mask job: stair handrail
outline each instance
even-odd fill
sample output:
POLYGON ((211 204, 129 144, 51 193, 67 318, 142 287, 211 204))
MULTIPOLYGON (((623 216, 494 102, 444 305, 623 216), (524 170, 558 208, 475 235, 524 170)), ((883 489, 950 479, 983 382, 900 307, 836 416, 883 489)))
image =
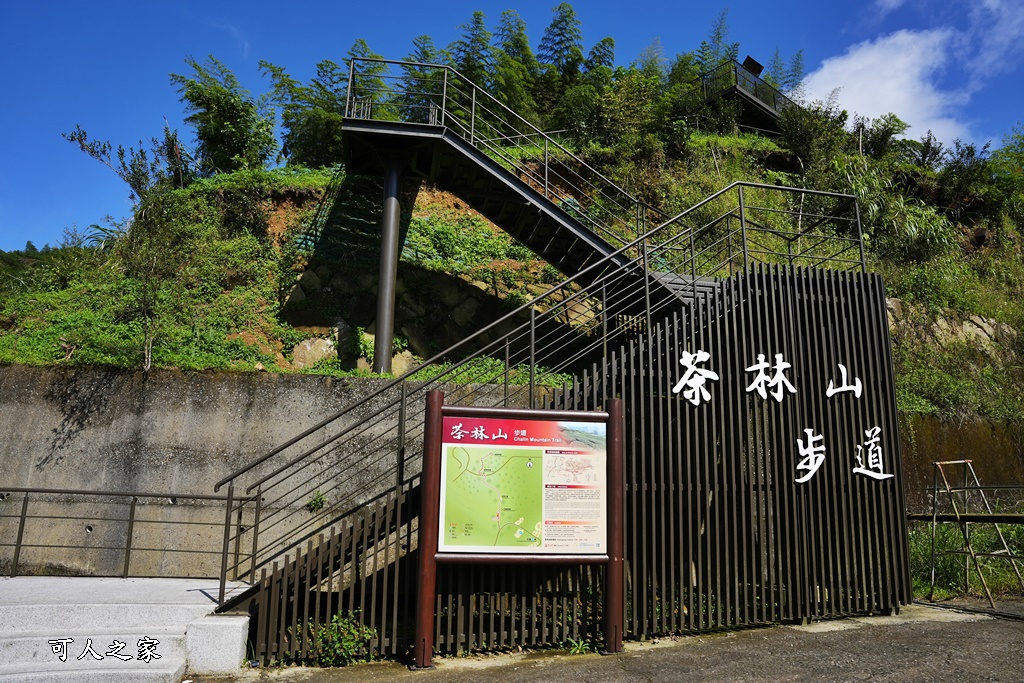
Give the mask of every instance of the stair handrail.
MULTIPOLYGON (((536 302, 572 285, 589 274, 599 273, 601 269, 611 264, 616 257, 650 242, 651 238, 717 199, 738 188, 746 188, 774 190, 838 197, 846 199, 856 199, 852 195, 743 181, 735 181, 655 227, 618 249, 586 267, 576 274, 552 286, 541 294, 438 353, 379 388, 326 418, 253 461, 225 476, 215 484, 213 489, 216 493, 225 485, 246 474, 276 455, 321 429, 336 421, 357 407, 393 389, 416 373, 434 364, 488 332, 531 310, 536 302)), ((677 239, 686 237, 696 229, 688 226, 685 231, 672 238, 677 239)))
MULTIPOLYGON (((832 261, 863 267, 863 262, 835 258, 849 252, 849 244, 833 254, 830 237, 847 243, 855 240, 842 236, 854 222, 844 201, 806 211, 803 203, 759 205, 758 194, 745 203, 743 188, 784 189, 738 180, 621 248, 638 250, 643 256, 625 263, 608 264, 614 252, 591 268, 606 267, 583 284, 570 278, 382 386, 217 483, 229 485, 222 550, 222 587, 229 577, 256 579, 256 570, 311 539, 319 532, 358 510, 360 491, 379 491, 391 486, 398 496, 412 484, 404 469, 417 458, 415 447, 407 457, 405 447, 422 426, 422 415, 407 408, 428 389, 470 383, 457 394, 465 401, 510 405, 529 397, 530 406, 566 394, 573 382, 587 382, 587 368, 600 366, 617 343, 652 343, 649 334, 658 320, 675 309, 674 304, 697 300, 713 292, 717 286, 703 284, 734 273, 767 255, 790 263, 832 261), (326 459, 335 454, 373 469, 371 478, 350 490, 342 481, 322 480, 326 459), (324 515, 295 517, 323 485, 333 500, 324 515), (837 220, 807 243, 801 227, 805 216, 837 220), (729 210, 694 213, 732 191, 736 194, 729 210), (250 534, 251 553, 236 553, 229 568, 229 543, 239 544, 243 532, 250 534), (284 456, 269 468, 239 485, 235 480, 276 455, 284 456), (781 232, 772 214, 787 214, 795 229, 781 232), (471 343, 453 362, 433 364, 461 346, 471 343), (498 361, 498 367, 477 369, 476 361, 489 358, 498 361), (230 519, 251 520, 251 529, 231 528, 230 519), (552 377, 571 372, 570 384, 550 384, 552 377), (373 414, 361 415, 356 409, 373 402, 373 414), (247 495, 257 490, 253 497, 233 497, 236 487, 247 495), (283 452, 298 443, 295 452, 283 452), (757 242, 766 233, 769 241, 757 242), (495 330, 503 322, 508 328, 495 330)), ((805 194, 801 188, 783 188, 791 194, 805 194)), ((839 200, 849 196, 820 192, 839 200)), ((595 272, 588 266, 576 278, 595 272)))

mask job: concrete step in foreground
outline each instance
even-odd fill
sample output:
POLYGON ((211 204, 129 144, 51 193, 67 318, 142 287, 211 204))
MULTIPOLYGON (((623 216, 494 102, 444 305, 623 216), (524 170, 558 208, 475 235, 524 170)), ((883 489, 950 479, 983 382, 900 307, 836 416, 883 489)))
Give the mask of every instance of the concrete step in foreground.
MULTIPOLYGON (((177 683, 186 672, 211 674, 237 671, 243 659, 249 617, 213 615, 217 586, 215 581, 170 579, 118 579, 71 577, 18 577, 0 579, 0 681, 41 683, 73 681, 77 683, 104 682, 177 683)), ((231 585, 230 590, 242 590, 245 585, 231 585)))

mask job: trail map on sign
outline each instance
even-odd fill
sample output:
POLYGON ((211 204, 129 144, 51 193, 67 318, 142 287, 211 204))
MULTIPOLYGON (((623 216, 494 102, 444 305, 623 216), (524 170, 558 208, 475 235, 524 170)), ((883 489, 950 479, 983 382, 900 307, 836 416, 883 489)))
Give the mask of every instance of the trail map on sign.
POLYGON ((604 423, 592 423, 444 417, 441 465, 441 508, 438 543, 440 552, 538 554, 602 554, 606 552, 606 440, 604 423))
POLYGON ((542 449, 497 449, 469 447, 450 447, 447 453, 445 528, 445 541, 449 544, 483 546, 539 546, 542 535, 542 449))

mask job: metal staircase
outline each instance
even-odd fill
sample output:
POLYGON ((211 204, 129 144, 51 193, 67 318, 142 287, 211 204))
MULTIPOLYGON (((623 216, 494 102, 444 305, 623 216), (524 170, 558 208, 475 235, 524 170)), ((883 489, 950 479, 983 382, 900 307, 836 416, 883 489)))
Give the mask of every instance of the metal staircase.
MULTIPOLYGON (((257 599, 258 657, 267 660, 302 656, 317 626, 334 611, 352 611, 379 632, 371 647, 376 654, 398 655, 409 642, 399 607, 415 590, 415 576, 400 567, 415 545, 425 394, 443 388, 450 402, 471 405, 543 407, 573 395, 569 388, 594 385, 614 354, 651 335, 660 321, 687 315, 693 306, 705 307, 723 280, 759 263, 865 271, 857 205, 851 196, 736 182, 673 218, 666 218, 619 188, 448 67, 370 60, 353 60, 345 132, 350 173, 372 172, 399 155, 408 173, 432 178, 457 194, 566 273, 569 278, 528 303, 426 361, 218 482, 214 490, 227 490, 221 581, 240 580, 254 585, 247 597, 257 599)), ((517 607, 519 643, 578 637, 576 619, 565 617, 557 634, 526 622, 567 607, 517 607)), ((521 593, 541 583, 583 580, 547 577, 540 569, 508 580, 521 593)), ((468 646, 461 622, 444 646, 453 652, 468 646)), ((715 310, 724 311, 729 297, 718 297, 715 310)))
POLYGON ((399 157, 407 176, 431 180, 458 196, 569 277, 609 255, 608 267, 623 267, 637 254, 614 254, 653 224, 664 222, 669 217, 637 199, 582 161, 557 141, 522 118, 449 67, 377 60, 352 60, 344 132, 346 170, 352 174, 383 173, 385 164, 399 157), (419 78, 410 83, 408 73, 415 68, 419 78))

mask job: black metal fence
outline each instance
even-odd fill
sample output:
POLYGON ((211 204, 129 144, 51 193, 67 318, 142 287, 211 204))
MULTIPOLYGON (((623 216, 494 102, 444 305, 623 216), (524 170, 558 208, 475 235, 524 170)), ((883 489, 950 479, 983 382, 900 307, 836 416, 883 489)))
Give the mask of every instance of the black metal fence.
POLYGON ((626 401, 631 448, 627 455, 627 552, 633 597, 627 623, 633 637, 864 612, 888 612, 911 600, 894 395, 882 285, 878 276, 821 270, 760 267, 726 282, 721 292, 688 303, 620 350, 602 374, 609 385, 604 395, 621 394, 626 401))
MULTIPOLYGON (((849 614, 888 613, 911 601, 898 436, 882 284, 876 275, 772 265, 733 276, 716 292, 660 309, 650 327, 614 341, 605 355, 577 373, 572 385, 550 391, 540 405, 560 409, 600 410, 609 397, 622 397, 626 410, 626 638, 639 638, 849 614), (765 370, 763 399, 758 389, 759 370, 765 370)), ((413 475, 393 492, 337 521, 333 538, 309 539, 260 579, 260 657, 300 657, 325 606, 354 614, 379 631, 373 651, 399 656, 409 648, 413 622, 419 478, 413 475)), ((509 567, 443 566, 439 574, 435 629, 439 653, 600 640, 603 570, 598 567, 509 567)))
MULTIPOLYGON (((58 574, 132 577, 218 577, 223 554, 216 547, 223 533, 226 496, 219 495, 143 492, 124 492, 12 487, 1 487, 0 492, 0 572, 12 576, 23 574, 58 574)), ((237 517, 228 524, 237 538, 246 531, 241 520, 237 517)))
MULTIPOLYGON (((415 592, 415 537, 424 393, 442 387, 450 403, 600 409, 606 396, 625 399, 632 444, 627 467, 627 637, 638 637, 853 612, 887 611, 909 600, 893 392, 881 283, 865 273, 856 210, 849 197, 740 184, 715 196, 623 248, 642 254, 630 267, 608 270, 603 262, 592 267, 603 275, 583 288, 569 280, 439 356, 222 481, 232 492, 228 517, 254 520, 240 555, 231 555, 239 539, 225 537, 226 577, 259 582, 262 603, 255 622, 263 640, 257 654, 267 660, 301 656, 327 607, 353 613, 377 630, 373 652, 392 656, 404 654, 411 637, 410 595, 415 592), (710 353, 719 380, 705 384, 716 403, 694 407, 692 387, 671 391, 682 378, 682 353, 710 353), (766 393, 781 353, 790 370, 782 374, 799 393, 778 404, 745 391, 761 353, 765 355, 766 393), (827 453, 813 480, 797 485, 801 438, 810 454, 827 453), (886 480, 852 472, 859 454, 868 470, 879 445, 886 480), (859 385, 863 395, 823 395, 834 387, 859 385), (314 514, 303 507, 315 492, 329 502, 314 514), (763 260, 777 263, 770 273, 749 269, 763 260), (331 532, 348 540, 329 549, 331 532), (367 510, 386 507, 367 521, 367 510)), ((602 569, 444 567, 439 577, 435 647, 443 652, 600 639, 602 569)))

